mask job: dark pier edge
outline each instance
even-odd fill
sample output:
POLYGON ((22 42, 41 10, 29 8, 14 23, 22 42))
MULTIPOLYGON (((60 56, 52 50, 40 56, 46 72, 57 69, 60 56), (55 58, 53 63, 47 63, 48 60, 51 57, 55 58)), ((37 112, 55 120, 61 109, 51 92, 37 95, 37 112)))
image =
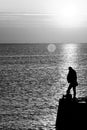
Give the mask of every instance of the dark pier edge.
POLYGON ((87 129, 87 97, 79 98, 72 98, 72 95, 70 94, 66 95, 62 95, 64 96, 59 100, 58 112, 57 113, 56 122, 55 126, 56 124, 56 130, 72 130, 70 129, 77 130, 83 130, 87 129))

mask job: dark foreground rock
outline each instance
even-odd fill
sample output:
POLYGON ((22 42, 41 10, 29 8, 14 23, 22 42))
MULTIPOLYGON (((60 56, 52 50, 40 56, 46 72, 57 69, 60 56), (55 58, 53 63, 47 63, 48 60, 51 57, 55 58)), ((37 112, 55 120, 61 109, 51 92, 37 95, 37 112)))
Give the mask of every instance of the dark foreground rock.
POLYGON ((56 123, 56 130, 72 130, 70 129, 77 130, 82 130, 87 129, 87 99, 86 97, 82 98, 77 98, 79 99, 75 98, 71 98, 73 97, 69 94, 70 95, 66 95, 62 97, 59 101, 59 105, 57 114, 56 123))

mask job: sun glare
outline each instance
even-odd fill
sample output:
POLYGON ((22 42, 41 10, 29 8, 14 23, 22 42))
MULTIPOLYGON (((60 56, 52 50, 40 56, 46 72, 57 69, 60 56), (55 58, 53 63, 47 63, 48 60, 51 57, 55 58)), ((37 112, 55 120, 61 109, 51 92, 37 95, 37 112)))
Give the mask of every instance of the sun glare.
POLYGON ((76 24, 76 23, 78 20, 77 14, 78 16, 76 8, 72 6, 67 6, 63 8, 62 8, 60 13, 62 22, 66 23, 65 24, 65 25, 69 25, 76 24))
POLYGON ((82 11, 80 6, 76 4, 72 3, 69 2, 68 4, 68 2, 64 4, 61 4, 59 8, 55 6, 56 8, 55 7, 55 12, 53 13, 55 13, 53 17, 54 17, 54 22, 56 22, 56 24, 57 24, 61 27, 76 27, 80 26, 83 18, 82 17, 82 11))

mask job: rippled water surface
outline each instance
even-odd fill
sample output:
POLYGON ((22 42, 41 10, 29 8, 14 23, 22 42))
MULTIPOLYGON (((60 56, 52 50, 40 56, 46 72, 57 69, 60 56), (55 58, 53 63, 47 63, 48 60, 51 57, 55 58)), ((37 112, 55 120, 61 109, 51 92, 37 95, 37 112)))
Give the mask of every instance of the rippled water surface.
MULTIPOLYGON (((4 44, 0 45, 0 126, 3 130, 12 129, 18 130, 21 129, 26 130, 30 129, 35 130, 33 129, 42 130, 40 129, 47 130, 51 130, 55 129, 55 123, 58 106, 58 101, 61 96, 66 93, 67 88, 68 86, 66 78, 68 71, 68 66, 72 66, 77 72, 79 86, 77 88, 77 97, 86 96, 87 92, 87 45, 85 44, 55 44, 56 48, 55 52, 48 52, 47 48, 49 44, 21 44, 3 45, 4 44)), ((71 93, 73 94, 72 90, 71 93)))

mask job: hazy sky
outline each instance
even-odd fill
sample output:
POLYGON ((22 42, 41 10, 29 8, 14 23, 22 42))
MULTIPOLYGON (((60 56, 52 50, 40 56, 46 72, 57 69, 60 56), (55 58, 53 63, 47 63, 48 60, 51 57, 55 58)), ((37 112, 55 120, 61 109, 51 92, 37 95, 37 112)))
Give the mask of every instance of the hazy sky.
POLYGON ((57 42, 57 43, 64 42, 74 42, 79 43, 87 42, 87 0, 0 0, 0 43, 10 43, 26 42, 29 43, 44 43, 52 42, 50 43, 57 42))

